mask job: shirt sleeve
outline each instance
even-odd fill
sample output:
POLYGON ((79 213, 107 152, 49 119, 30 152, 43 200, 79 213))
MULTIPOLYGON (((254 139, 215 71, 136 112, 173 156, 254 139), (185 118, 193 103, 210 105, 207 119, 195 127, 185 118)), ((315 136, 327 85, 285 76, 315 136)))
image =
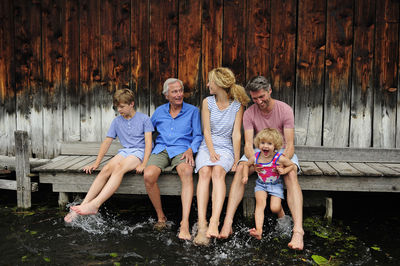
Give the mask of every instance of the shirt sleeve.
POLYGON ((144 120, 144 132, 152 132, 154 131, 154 127, 150 118, 146 116, 144 120))
POLYGON ((290 129, 294 128, 294 114, 292 108, 290 106, 286 106, 285 110, 284 108, 283 124, 283 128, 290 128, 290 129))
POLYGON ((116 118, 114 118, 108 131, 106 136, 114 139, 117 137, 117 132, 116 128, 117 124, 117 121, 116 121, 118 117, 116 118))
POLYGON ((191 148, 193 152, 193 153, 197 153, 199 147, 203 139, 201 124, 201 122, 200 113, 198 108, 195 108, 194 112, 193 113, 192 125, 193 131, 193 140, 191 144, 191 148))
POLYGON ((250 118, 254 115, 251 113, 251 109, 247 109, 244 113, 243 118, 243 128, 245 131, 250 129, 254 129, 252 122, 252 118, 250 118))

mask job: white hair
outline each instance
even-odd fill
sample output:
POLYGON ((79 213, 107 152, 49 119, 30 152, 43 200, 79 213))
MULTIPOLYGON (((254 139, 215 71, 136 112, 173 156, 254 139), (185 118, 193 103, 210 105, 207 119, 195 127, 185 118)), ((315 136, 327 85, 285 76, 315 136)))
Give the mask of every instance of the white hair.
POLYGON ((174 83, 178 81, 180 84, 182 88, 182 90, 184 89, 183 82, 180 80, 176 78, 169 78, 164 82, 163 87, 163 92, 161 92, 165 95, 169 94, 168 93, 169 88, 169 84, 174 83))

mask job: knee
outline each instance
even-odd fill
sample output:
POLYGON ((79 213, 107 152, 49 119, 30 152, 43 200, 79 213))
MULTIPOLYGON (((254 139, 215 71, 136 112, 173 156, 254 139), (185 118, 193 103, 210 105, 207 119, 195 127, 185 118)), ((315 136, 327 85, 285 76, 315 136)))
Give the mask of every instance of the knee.
POLYGON ((225 172, 222 167, 214 167, 212 174, 212 178, 213 182, 224 182, 225 180, 225 174, 226 176, 225 172))
POLYGON ((284 176, 284 182, 288 188, 299 185, 298 184, 298 179, 297 174, 296 172, 292 170, 284 176))
POLYGON ((270 207, 271 212, 276 214, 280 212, 281 208, 281 205, 277 204, 271 204, 270 207))
POLYGON ((152 169, 148 169, 146 168, 143 175, 144 177, 144 182, 147 187, 152 186, 156 183, 158 175, 152 169))
POLYGON ((266 205, 266 200, 264 199, 257 199, 256 197, 256 207, 259 208, 265 209, 266 205))

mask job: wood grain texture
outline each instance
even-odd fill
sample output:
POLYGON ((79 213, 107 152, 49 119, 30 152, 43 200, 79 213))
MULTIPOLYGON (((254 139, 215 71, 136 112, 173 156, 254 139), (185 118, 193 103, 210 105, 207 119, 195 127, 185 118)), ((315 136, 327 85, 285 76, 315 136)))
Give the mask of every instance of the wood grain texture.
POLYGON ((348 146, 348 140, 350 109, 350 89, 352 53, 353 43, 353 2, 344 0, 336 0, 332 1, 328 1, 327 12, 327 34, 326 55, 325 90, 323 132, 323 146, 329 146, 344 147, 348 146))
POLYGON ((15 38, 13 14, 13 5, 11 1, 0 1, 0 154, 8 155, 10 156, 14 155, 14 132, 16 128, 15 103, 15 93, 14 89, 15 81, 15 73, 14 40, 15 38))
POLYGON ((179 25, 178 29, 179 35, 178 66, 178 78, 182 80, 185 88, 184 93, 185 101, 186 101, 199 107, 202 100, 200 96, 201 83, 201 42, 201 11, 202 13, 201 1, 180 0, 179 3, 179 25))
POLYGON ((256 0, 247 2, 247 13, 246 15, 247 19, 246 42, 246 81, 250 80, 252 77, 260 75, 270 77, 271 69, 271 0, 256 0))
POLYGON ((236 83, 240 84, 244 84, 245 80, 245 37, 244 39, 246 26, 245 25, 245 19, 246 1, 224 1, 223 4, 224 9, 223 22, 223 36, 222 43, 223 41, 222 62, 223 66, 228 67, 232 70, 235 75, 236 79, 236 83))
POLYGON ((373 102, 373 62, 374 56, 375 13, 376 9, 374 0, 357 0, 355 3, 354 28, 353 62, 351 100, 351 107, 349 147, 370 147, 372 143, 372 124, 373 102))
POLYGON ((295 58, 296 30, 296 0, 271 0, 271 10, 274 10, 271 14, 271 62, 272 66, 271 73, 273 97, 285 102, 294 108, 295 76, 295 58))
POLYGON ((393 147, 395 143, 396 129, 396 114, 398 87, 399 47, 399 1, 384 0, 377 3, 376 8, 375 54, 375 79, 376 81, 374 93, 373 136, 373 147, 393 147))
POLYGON ((80 139, 83 141, 101 141, 101 128, 102 123, 101 112, 101 107, 98 98, 98 92, 102 89, 100 85, 101 78, 100 59, 100 4, 99 0, 82 0, 79 7, 80 25, 79 31, 80 35, 80 81, 81 89, 80 103, 81 107, 80 112, 81 117, 80 122, 81 134, 80 139))
POLYGON ((131 39, 130 59, 131 65, 131 88, 135 93, 135 104, 136 110, 148 115, 150 111, 149 107, 150 105, 150 89, 149 80, 150 72, 149 74, 150 59, 149 55, 150 49, 150 28, 149 5, 149 1, 135 0, 131 0, 131 34, 130 32, 131 39))
POLYGON ((319 146, 322 142, 322 138, 324 95, 324 86, 325 47, 326 6, 326 1, 302 0, 299 3, 298 27, 297 30, 298 41, 296 59, 297 57, 296 68, 296 92, 295 107, 294 111, 295 115, 295 143, 299 145, 306 145, 319 146))

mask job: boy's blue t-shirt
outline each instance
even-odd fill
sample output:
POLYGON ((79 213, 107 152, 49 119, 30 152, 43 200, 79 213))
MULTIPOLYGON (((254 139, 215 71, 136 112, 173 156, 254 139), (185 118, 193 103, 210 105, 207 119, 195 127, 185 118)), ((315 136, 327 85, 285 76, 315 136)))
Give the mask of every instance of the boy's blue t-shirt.
POLYGON ((148 116, 140 112, 136 112, 134 116, 130 119, 126 119, 120 115, 113 119, 113 120, 106 136, 114 139, 118 137, 121 144, 124 148, 145 148, 145 143, 144 132, 153 132, 154 130, 153 124, 148 116))

